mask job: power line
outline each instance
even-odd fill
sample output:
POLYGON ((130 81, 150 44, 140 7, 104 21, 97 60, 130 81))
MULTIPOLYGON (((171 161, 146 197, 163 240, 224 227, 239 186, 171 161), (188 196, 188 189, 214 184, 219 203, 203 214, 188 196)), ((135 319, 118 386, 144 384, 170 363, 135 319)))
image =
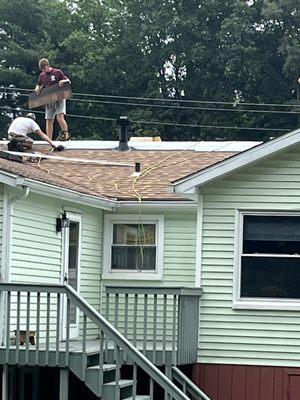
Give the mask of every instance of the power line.
MULTIPOLYGON (((184 106, 179 105, 175 106, 170 105, 137 103, 126 102, 110 101, 103 100, 85 99, 71 98, 67 101, 76 101, 86 103, 107 104, 112 105, 116 105, 138 107, 161 108, 181 110, 199 111, 222 112, 248 113, 267 114, 277 114, 300 115, 300 106, 299 106, 299 111, 289 111, 267 110, 229 109, 225 108, 200 107, 184 106)), ((27 94, 22 93, 17 96, 27 97, 27 94)))
MULTIPOLYGON (((235 126, 209 125, 189 124, 171 123, 167 122, 151 121, 142 121, 144 120, 137 121, 135 120, 130 122, 137 124, 152 125, 166 126, 179 127, 198 128, 209 129, 232 130, 258 131, 288 132, 290 131, 290 129, 268 128, 239 127, 235 126)), ((94 120, 99 120, 112 121, 116 122, 117 118, 98 117, 94 116, 89 116, 77 114, 65 114, 69 117, 94 120)), ((9 112, 9 110, 16 111, 33 112, 29 109, 19 108, 15 108, 0 106, 0 109, 3 109, 9 112)), ((36 111, 34 112, 44 114, 44 111, 36 111)))
MULTIPOLYGON (((138 100, 150 101, 163 102, 173 102, 186 103, 209 104, 213 104, 228 105, 237 106, 241 105, 246 106, 256 106, 277 107, 300 107, 300 105, 294 104, 270 103, 262 103, 240 102, 226 102, 220 101, 198 100, 174 99, 153 98, 149 97, 140 97, 126 96, 110 95, 98 94, 84 93, 74 92, 73 94, 77 96, 105 98, 127 99, 138 100)), ((11 87, 1 87, 2 89, 9 90, 21 91, 32 92, 32 89, 17 88, 11 87)))

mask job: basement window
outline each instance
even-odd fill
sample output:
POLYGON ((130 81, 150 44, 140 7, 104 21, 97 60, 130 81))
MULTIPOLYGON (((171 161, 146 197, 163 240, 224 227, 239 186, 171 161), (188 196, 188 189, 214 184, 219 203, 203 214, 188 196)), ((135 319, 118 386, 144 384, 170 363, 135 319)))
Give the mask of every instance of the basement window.
POLYGON ((236 292, 234 308, 270 308, 279 308, 300 307, 300 214, 266 213, 257 214, 247 213, 241 213, 240 217, 239 232, 239 253, 237 257, 236 292))
POLYGON ((105 219, 105 235, 104 258, 104 266, 103 277, 109 279, 109 278, 120 279, 152 279, 156 280, 162 278, 163 248, 163 216, 143 215, 141 222, 139 216, 133 215, 107 215, 105 219))

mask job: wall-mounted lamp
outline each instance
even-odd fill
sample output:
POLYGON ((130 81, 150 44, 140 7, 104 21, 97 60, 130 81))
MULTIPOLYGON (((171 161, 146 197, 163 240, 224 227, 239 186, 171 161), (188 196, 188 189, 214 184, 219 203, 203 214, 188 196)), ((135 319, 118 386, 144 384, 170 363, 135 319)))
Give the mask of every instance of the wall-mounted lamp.
POLYGON ((56 217, 56 232, 62 232, 63 227, 64 228, 68 228, 69 226, 69 222, 70 222, 65 212, 61 214, 60 215, 57 219, 56 217))

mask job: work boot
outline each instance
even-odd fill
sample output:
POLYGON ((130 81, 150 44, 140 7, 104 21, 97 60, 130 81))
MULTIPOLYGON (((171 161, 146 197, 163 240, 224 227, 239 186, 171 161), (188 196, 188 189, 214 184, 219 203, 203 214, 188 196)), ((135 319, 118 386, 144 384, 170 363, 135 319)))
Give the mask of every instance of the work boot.
POLYGON ((62 141, 67 141, 71 139, 71 136, 69 132, 68 131, 64 131, 60 130, 58 133, 57 138, 56 136, 55 140, 62 141))

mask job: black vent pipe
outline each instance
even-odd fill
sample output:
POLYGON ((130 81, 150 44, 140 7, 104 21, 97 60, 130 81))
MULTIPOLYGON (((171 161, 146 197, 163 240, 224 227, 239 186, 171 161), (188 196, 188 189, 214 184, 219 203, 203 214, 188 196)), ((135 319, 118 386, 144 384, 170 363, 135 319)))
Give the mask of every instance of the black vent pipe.
POLYGON ((120 127, 119 138, 119 145, 118 150, 121 151, 125 151, 129 150, 128 143, 128 133, 131 122, 128 116, 120 116, 118 120, 117 119, 117 123, 120 127))

